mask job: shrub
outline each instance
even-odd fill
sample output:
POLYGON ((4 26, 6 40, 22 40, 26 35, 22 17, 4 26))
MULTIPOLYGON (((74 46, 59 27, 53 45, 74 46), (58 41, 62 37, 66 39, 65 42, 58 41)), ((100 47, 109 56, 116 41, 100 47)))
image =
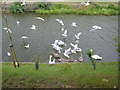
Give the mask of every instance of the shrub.
POLYGON ((46 2, 41 2, 37 4, 35 9, 39 9, 46 10, 50 10, 51 4, 52 3, 46 2))
POLYGON ((26 7, 21 5, 21 3, 19 2, 14 3, 11 7, 11 11, 15 13, 21 13, 26 11, 26 7))

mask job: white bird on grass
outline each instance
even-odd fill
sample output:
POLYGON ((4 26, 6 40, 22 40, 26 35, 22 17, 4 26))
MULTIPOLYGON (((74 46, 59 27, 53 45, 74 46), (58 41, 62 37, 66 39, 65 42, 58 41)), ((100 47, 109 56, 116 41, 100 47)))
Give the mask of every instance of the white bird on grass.
POLYGON ((28 39, 28 37, 26 36, 22 36, 21 39, 28 39))
POLYGON ((16 21, 17 25, 19 25, 21 23, 18 21, 16 21))
POLYGON ((36 30, 36 26, 34 25, 32 25, 31 28, 32 30, 36 30))
POLYGON ((64 25, 63 21, 59 19, 56 19, 56 21, 60 23, 62 25, 64 25))
POLYGON ((24 46, 26 49, 30 48, 30 45, 28 44, 24 46))
POLYGON ((72 26, 74 27, 78 27, 77 26, 76 22, 72 22, 72 26))
POLYGON ((67 30, 65 30, 63 34, 62 35, 62 36, 67 37, 67 30))
POLYGON ((101 60, 103 58, 98 55, 92 55, 91 57, 96 60, 101 60))
POLYGON ((52 44, 52 48, 56 50, 57 51, 59 52, 57 53, 61 53, 61 51, 60 51, 62 48, 55 44, 52 44))
POLYGON ((38 20, 44 21, 44 18, 38 17, 33 17, 38 20))
POLYGON ((70 58, 70 56, 69 56, 71 53, 71 48, 69 48, 66 50, 65 51, 63 54, 65 57, 70 58))
POLYGON ((49 58, 49 62, 48 62, 51 66, 51 64, 55 64, 55 60, 54 58, 52 62, 52 57, 54 56, 50 55, 49 58))
POLYGON ((80 39, 80 35, 83 33, 80 32, 76 34, 75 37, 76 39, 80 39))
POLYGON ((9 52, 7 52, 7 56, 10 57, 11 55, 11 53, 9 52))

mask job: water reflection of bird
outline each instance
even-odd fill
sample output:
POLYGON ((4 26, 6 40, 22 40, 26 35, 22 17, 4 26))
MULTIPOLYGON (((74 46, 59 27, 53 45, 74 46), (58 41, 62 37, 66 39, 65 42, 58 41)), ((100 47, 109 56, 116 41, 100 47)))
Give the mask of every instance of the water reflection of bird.
POLYGON ((67 30, 65 30, 63 34, 62 35, 62 36, 67 37, 67 30))
POLYGON ((51 64, 55 64, 55 60, 54 58, 52 62, 52 56, 53 58, 52 53, 49 57, 49 62, 48 62, 51 66, 51 64))
POLYGON ((32 25, 31 28, 32 30, 36 30, 36 26, 34 25, 32 25))

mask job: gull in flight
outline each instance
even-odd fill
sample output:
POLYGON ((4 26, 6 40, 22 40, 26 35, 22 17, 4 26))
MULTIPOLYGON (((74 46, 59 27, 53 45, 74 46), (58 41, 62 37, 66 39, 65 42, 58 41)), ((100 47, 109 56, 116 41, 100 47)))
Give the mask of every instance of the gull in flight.
POLYGON ((52 62, 52 57, 54 56, 50 55, 49 58, 49 62, 48 62, 51 66, 51 64, 55 64, 55 60, 54 58, 52 62))
POLYGON ((69 56, 71 53, 71 48, 69 48, 66 50, 65 51, 63 54, 65 57, 70 58, 70 56, 69 56))
POLYGON ((76 22, 72 22, 72 26, 74 27, 78 27, 77 26, 76 22))
POLYGON ((44 18, 38 17, 33 17, 38 20, 44 21, 44 18))
POLYGON ((61 35, 65 37, 67 36, 67 30, 65 30, 63 34, 61 35))
POLYGON ((36 26, 34 25, 32 25, 31 28, 32 30, 36 30, 36 26))
POLYGON ((10 57, 11 55, 11 53, 9 52, 7 52, 7 56, 10 57))
POLYGON ((61 51, 60 51, 62 48, 55 44, 52 44, 52 48, 56 50, 57 51, 59 52, 57 53, 61 53, 61 51))
POLYGON ((56 21, 60 23, 62 25, 64 25, 63 21, 59 19, 56 19, 56 21))
POLYGON ((25 45, 24 47, 28 49, 30 46, 29 44, 25 45))
POLYGON ((19 25, 21 23, 18 21, 16 21, 17 25, 19 25))
POLYGON ((80 39, 81 32, 80 32, 76 34, 75 37, 76 39, 80 39))
POLYGON ((98 55, 92 55, 91 57, 96 60, 103 60, 101 59, 103 58, 98 55))
POLYGON ((90 31, 99 30, 103 29, 99 26, 95 25, 94 25, 90 31))
POLYGON ((22 36, 21 39, 28 39, 28 37, 26 36, 22 36))

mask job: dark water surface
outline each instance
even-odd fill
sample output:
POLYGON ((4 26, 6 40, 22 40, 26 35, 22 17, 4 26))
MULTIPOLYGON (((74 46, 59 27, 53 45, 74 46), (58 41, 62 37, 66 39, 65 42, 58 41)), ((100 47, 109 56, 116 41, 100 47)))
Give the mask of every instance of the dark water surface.
MULTIPOLYGON (((103 57, 103 60, 101 60, 106 62, 111 61, 117 61, 118 59, 118 54, 116 50, 117 48, 115 45, 114 36, 117 36, 118 34, 118 17, 116 16, 100 16, 80 15, 40 15, 40 16, 44 18, 45 20, 44 22, 34 19, 34 17, 38 16, 40 14, 30 13, 25 13, 23 14, 7 14, 8 21, 9 25, 10 28, 13 33, 12 35, 14 40, 15 48, 17 55, 17 57, 21 60, 19 61, 27 62, 34 61, 34 59, 38 56, 40 56, 41 61, 44 62, 48 62, 48 57, 52 50, 51 48, 51 44, 57 39, 61 39, 63 38, 61 34, 62 34, 61 30, 62 26, 54 19, 58 18, 62 19, 65 25, 64 28, 68 30, 68 35, 66 39, 68 44, 71 42, 75 42, 75 37, 73 36, 79 32, 81 32, 82 33, 80 39, 80 47, 82 48, 83 52, 83 56, 85 61, 89 61, 89 60, 86 55, 86 51, 91 48, 96 52, 94 53, 98 54, 103 57), (29 49, 25 49, 22 45, 23 45, 21 38, 23 35, 27 36, 30 38, 26 41, 31 44, 29 49), (102 30, 97 30, 93 32, 88 31, 92 28, 93 25, 97 25, 102 27, 102 30), (71 26, 72 21, 73 22, 76 22, 78 26, 77 28, 71 26), (32 24, 36 25, 36 31, 30 29, 32 24), (20 21, 20 24, 18 25, 17 26, 16 21, 20 21)), ((10 57, 7 57, 6 53, 9 48, 9 40, 8 35, 3 29, 2 34, 2 57, 3 62, 8 61, 12 61, 10 57)), ((3 18, 3 28, 5 27, 5 23, 3 18)), ((68 45, 66 48, 67 48, 70 46, 68 45)))

